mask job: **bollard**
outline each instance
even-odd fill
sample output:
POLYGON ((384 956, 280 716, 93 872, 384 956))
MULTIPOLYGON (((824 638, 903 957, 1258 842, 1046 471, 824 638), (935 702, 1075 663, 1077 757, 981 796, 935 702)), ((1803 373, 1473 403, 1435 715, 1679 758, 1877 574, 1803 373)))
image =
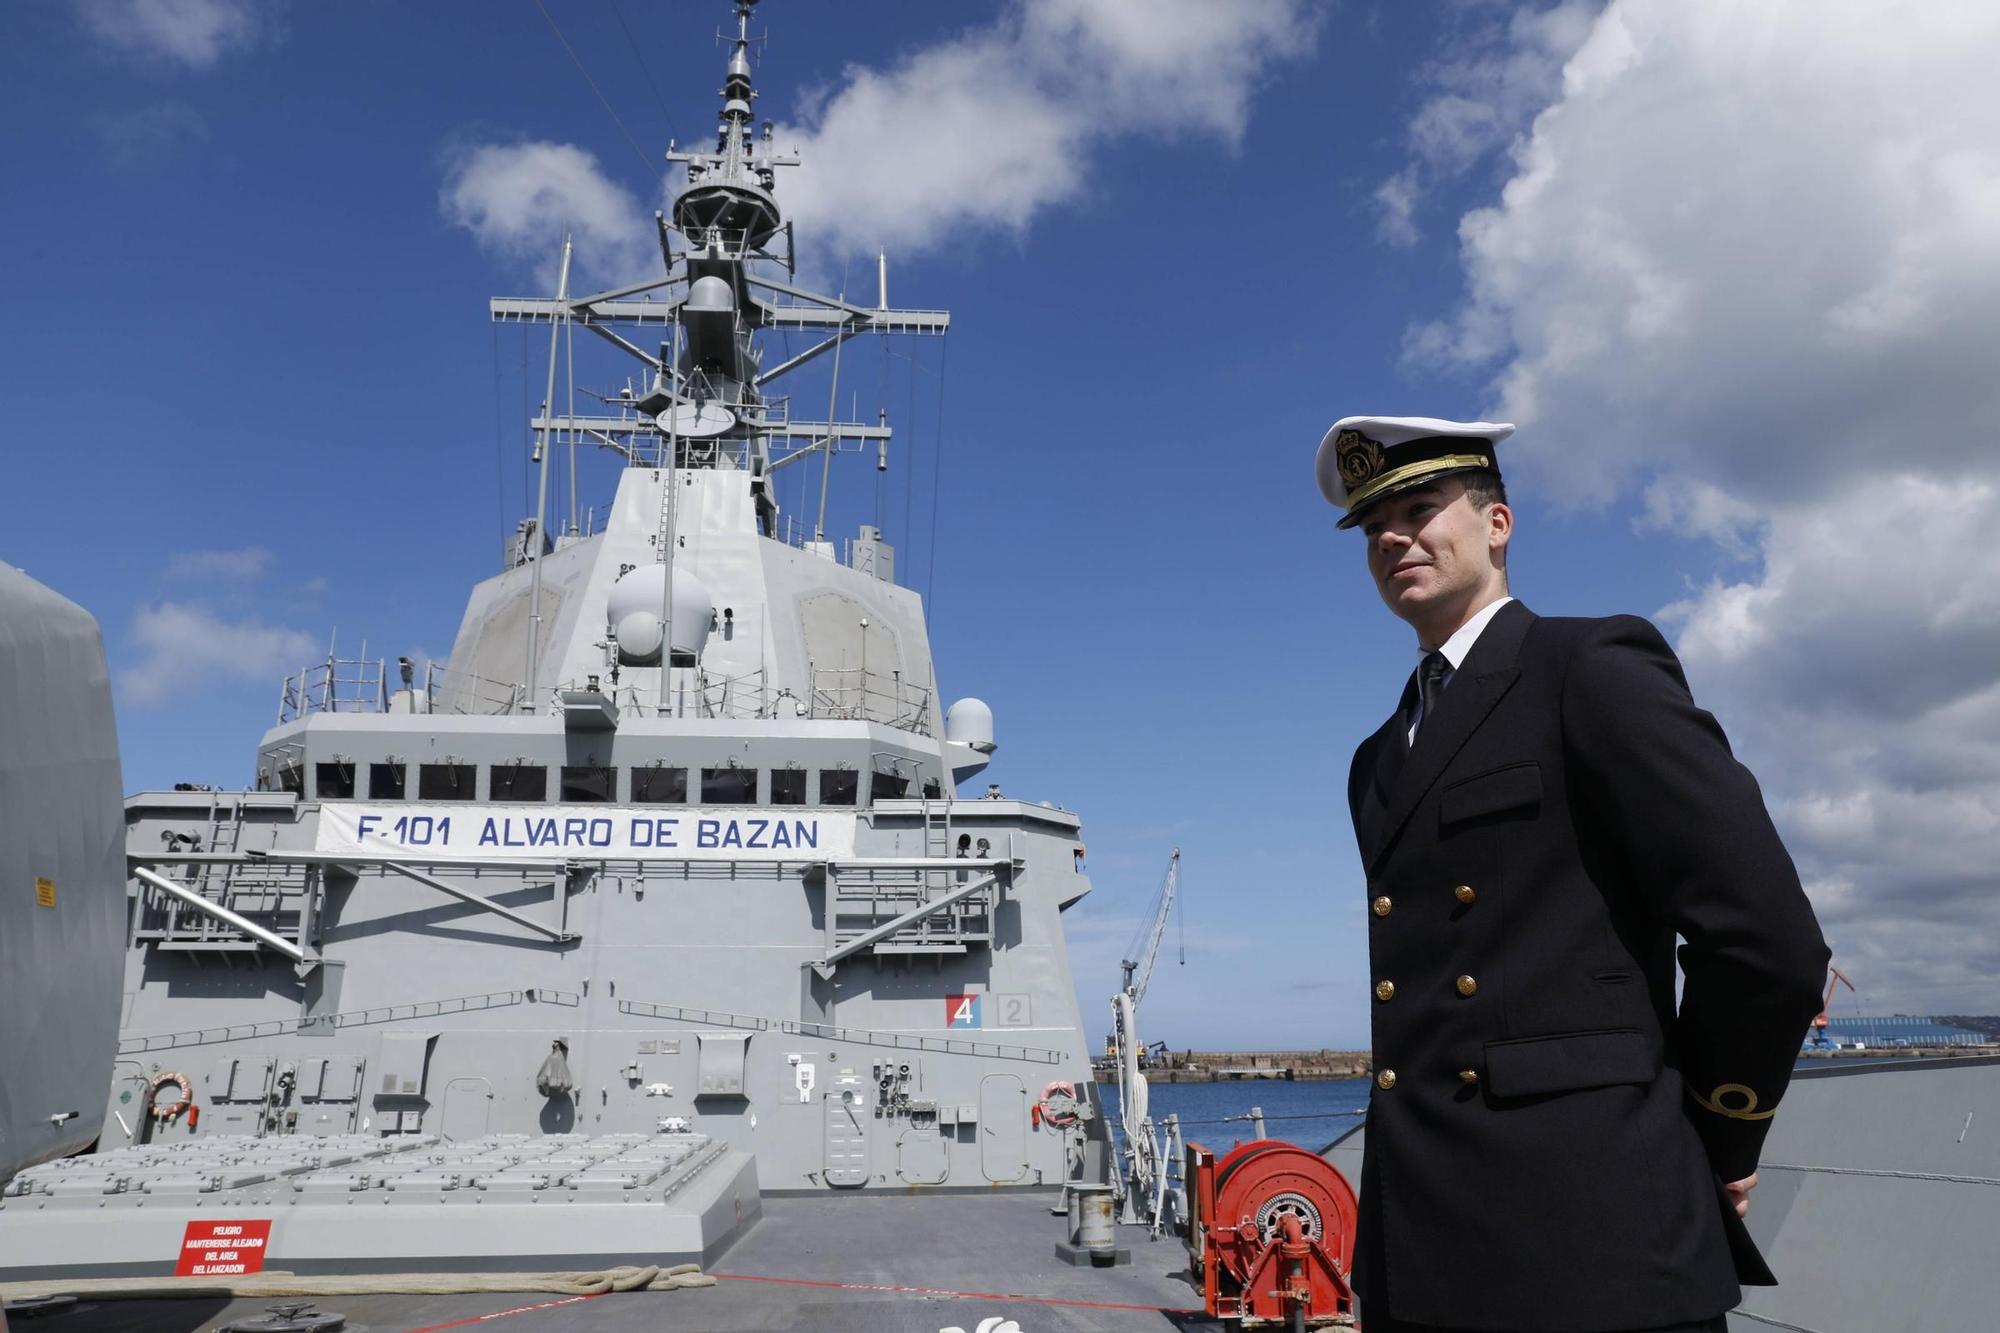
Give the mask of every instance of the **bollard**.
POLYGON ((1107 1185, 1075 1185, 1072 1191, 1077 1203, 1078 1226, 1075 1242, 1080 1248, 1091 1252, 1094 1261, 1099 1261, 1099 1255, 1108 1257, 1115 1248, 1114 1216, 1115 1208, 1112 1188, 1107 1185))
POLYGON ((1108 1267, 1132 1262, 1131 1249, 1118 1247, 1115 1230, 1116 1189, 1112 1184, 1073 1182, 1068 1183, 1068 1240, 1055 1245, 1056 1258, 1073 1266, 1108 1267))

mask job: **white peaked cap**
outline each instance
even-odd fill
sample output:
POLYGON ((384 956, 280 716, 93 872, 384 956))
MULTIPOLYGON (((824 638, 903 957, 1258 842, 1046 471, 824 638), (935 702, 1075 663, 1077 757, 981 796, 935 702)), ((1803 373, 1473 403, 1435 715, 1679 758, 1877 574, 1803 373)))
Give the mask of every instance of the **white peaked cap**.
POLYGON ((1499 471, 1495 446, 1514 432, 1512 423, 1464 422, 1424 417, 1350 416, 1337 421, 1324 435, 1315 458, 1318 485, 1329 502, 1348 512, 1338 526, 1353 526, 1363 509, 1384 496, 1445 475, 1474 470, 1499 471))

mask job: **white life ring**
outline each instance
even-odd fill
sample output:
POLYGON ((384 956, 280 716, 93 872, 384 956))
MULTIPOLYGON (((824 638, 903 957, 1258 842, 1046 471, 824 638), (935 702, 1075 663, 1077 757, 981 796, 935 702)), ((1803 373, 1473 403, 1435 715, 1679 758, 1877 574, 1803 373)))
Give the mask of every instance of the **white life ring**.
POLYGON ((149 1085, 149 1102, 152 1116, 159 1120, 170 1120, 180 1115, 192 1105, 193 1098, 191 1081, 186 1074, 178 1071, 164 1071, 151 1078, 149 1085), (163 1106, 157 1099, 157 1093, 164 1086, 170 1083, 178 1087, 180 1095, 177 1101, 163 1106))
POLYGON ((1042 1122, 1059 1129, 1067 1128, 1077 1123, 1079 1119, 1078 1105, 1075 1087, 1071 1082, 1064 1080, 1053 1080, 1045 1086, 1034 1109, 1039 1113, 1042 1122), (1063 1099, 1052 1106, 1052 1101, 1057 1098, 1063 1099))

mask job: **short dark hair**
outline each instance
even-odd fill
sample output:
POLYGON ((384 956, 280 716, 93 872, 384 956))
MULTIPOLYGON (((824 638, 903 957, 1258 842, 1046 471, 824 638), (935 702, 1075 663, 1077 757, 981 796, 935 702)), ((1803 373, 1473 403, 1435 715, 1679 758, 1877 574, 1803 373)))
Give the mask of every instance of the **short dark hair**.
POLYGON ((1479 469, 1459 474, 1467 499, 1477 509, 1485 509, 1496 503, 1507 503, 1505 484, 1498 472, 1490 469, 1479 469))

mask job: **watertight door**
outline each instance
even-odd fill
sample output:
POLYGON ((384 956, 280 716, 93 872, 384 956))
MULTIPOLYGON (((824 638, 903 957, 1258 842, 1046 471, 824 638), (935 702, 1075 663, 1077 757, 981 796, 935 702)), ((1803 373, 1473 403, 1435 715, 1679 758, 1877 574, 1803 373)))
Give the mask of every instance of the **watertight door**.
POLYGON ((490 1082, 482 1077, 462 1077, 453 1079, 446 1085, 440 1117, 440 1134, 445 1140, 466 1141, 482 1137, 489 1131, 491 1110, 494 1094, 490 1082))
POLYGON ((1005 1074, 988 1074, 982 1080, 979 1130, 982 1170, 988 1181, 1011 1184, 1027 1175, 1026 1139, 1029 1123, 1029 1107, 1027 1091, 1017 1076, 1005 1074))
POLYGON ((935 1125, 923 1128, 910 1127, 898 1138, 898 1177, 906 1183, 930 1185, 943 1184, 949 1173, 949 1143, 935 1125))
POLYGON ((844 1081, 833 1090, 823 1095, 823 1175, 827 1185, 841 1188, 862 1186, 867 1182, 869 1171, 867 1126, 871 1113, 864 1091, 858 1081, 844 1081))

